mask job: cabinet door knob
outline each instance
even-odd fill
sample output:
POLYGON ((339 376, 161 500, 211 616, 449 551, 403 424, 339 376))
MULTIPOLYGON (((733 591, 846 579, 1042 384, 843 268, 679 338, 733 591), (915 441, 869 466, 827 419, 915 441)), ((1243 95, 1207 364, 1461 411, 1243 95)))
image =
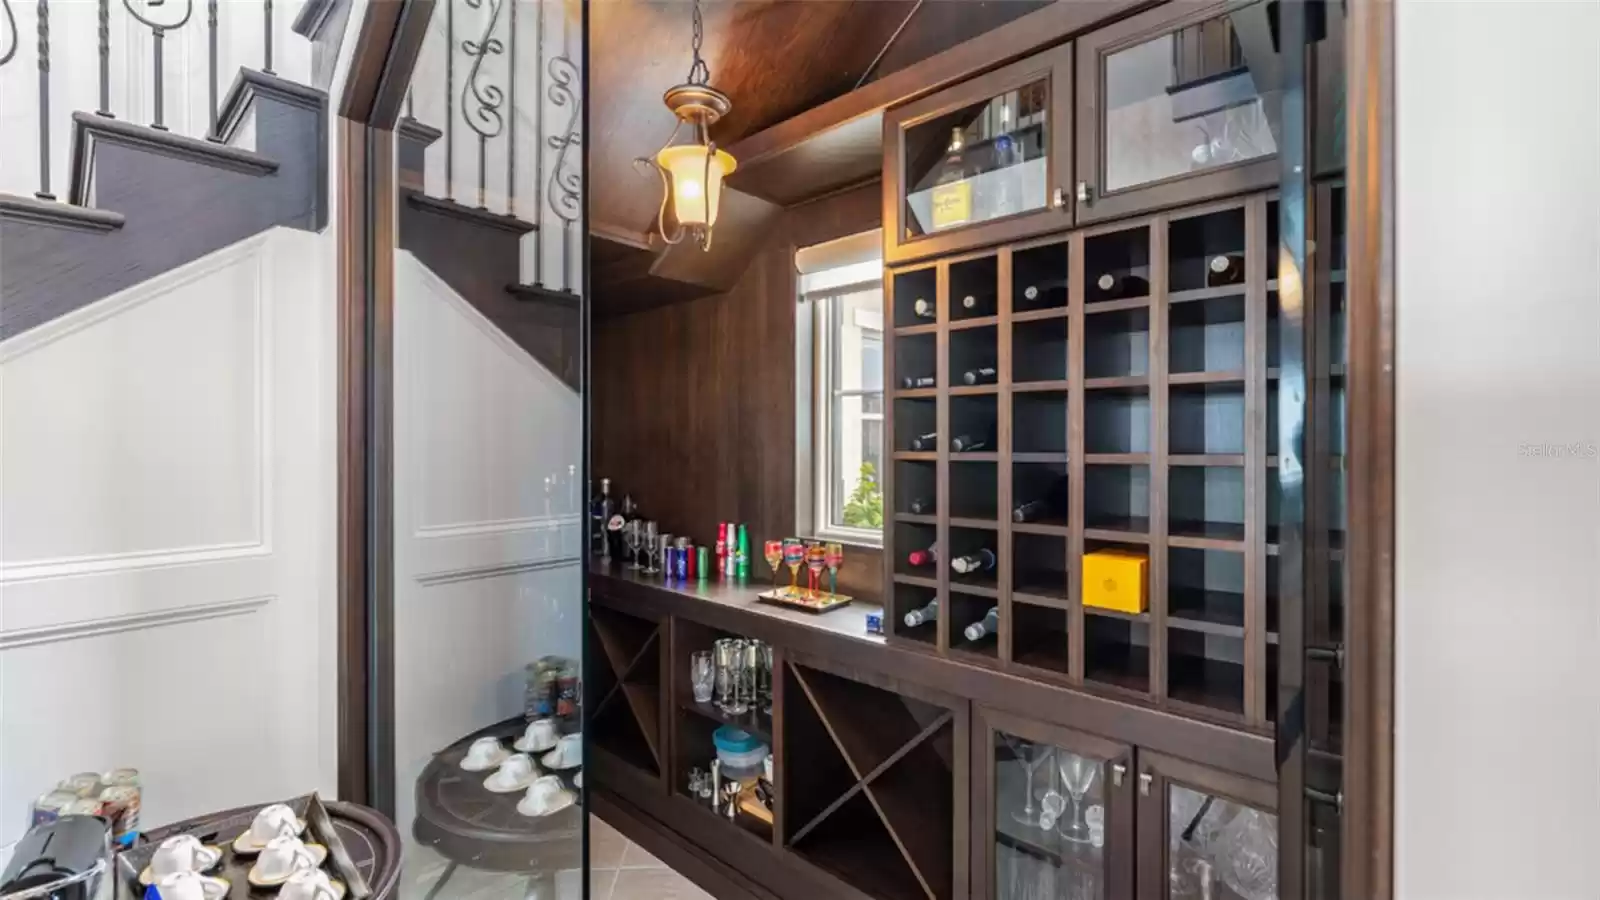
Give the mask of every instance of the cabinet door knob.
POLYGON ((1112 782, 1114 787, 1122 787, 1126 772, 1126 766, 1121 763, 1114 763, 1111 768, 1112 770, 1112 782))
POLYGON ((1076 195, 1077 201, 1081 204, 1088 204, 1092 202, 1092 189, 1090 185, 1084 181, 1077 182, 1076 195))
POLYGON ((1066 203, 1064 190, 1058 186, 1053 190, 1052 204, 1054 208, 1061 209, 1065 207, 1066 203))
POLYGON ((1141 796, 1149 796, 1152 782, 1152 776, 1148 772, 1139 774, 1139 788, 1141 796))

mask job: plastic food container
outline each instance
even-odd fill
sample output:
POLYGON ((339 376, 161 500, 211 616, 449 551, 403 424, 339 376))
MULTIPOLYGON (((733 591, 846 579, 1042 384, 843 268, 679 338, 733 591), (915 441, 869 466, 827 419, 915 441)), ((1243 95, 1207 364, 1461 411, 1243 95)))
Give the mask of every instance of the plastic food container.
POLYGON ((721 773, 724 778, 744 779, 758 777, 763 772, 763 763, 769 754, 768 746, 749 733, 729 726, 721 726, 713 733, 713 741, 721 767, 721 773))

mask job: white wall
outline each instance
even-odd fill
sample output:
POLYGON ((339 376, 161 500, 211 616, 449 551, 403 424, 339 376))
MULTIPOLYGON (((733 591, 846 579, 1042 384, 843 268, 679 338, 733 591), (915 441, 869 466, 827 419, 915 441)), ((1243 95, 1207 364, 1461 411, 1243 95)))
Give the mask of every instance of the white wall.
POLYGON ((0 846, 21 836, 29 802, 73 772, 135 766, 144 772, 146 825, 271 798, 333 788, 336 709, 332 682, 335 626, 333 589, 334 325, 330 259, 317 235, 277 228, 50 322, 0 345, 0 846))
POLYGON ((1599 896, 1594 848, 1600 847, 1600 684, 1594 662, 1600 650, 1600 265, 1600 3, 1556 2, 1407 2, 1397 8, 1397 577, 1396 896, 1405 900, 1576 900, 1599 896))
POLYGON ((523 712, 524 666, 545 654, 580 657, 583 607, 578 562, 581 546, 580 396, 507 337, 409 253, 396 253, 394 505, 395 529, 394 627, 397 823, 410 841, 416 777, 432 755, 470 732, 523 712))

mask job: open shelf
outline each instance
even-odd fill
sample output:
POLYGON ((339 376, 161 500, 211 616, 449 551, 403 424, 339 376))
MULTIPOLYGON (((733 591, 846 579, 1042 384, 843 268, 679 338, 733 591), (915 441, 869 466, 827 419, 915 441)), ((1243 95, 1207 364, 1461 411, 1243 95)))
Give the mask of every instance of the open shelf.
POLYGON ((1066 534, 1069 523, 1070 488, 1067 463, 1064 458, 1059 462, 1012 462, 1012 532, 1066 534), (1017 507, 1037 502, 1042 503, 1042 508, 1030 508, 1030 515, 1027 522, 1017 522, 1014 515, 1017 507))
POLYGON ((895 371, 897 382, 889 387, 900 391, 936 388, 937 352, 937 335, 929 333, 906 336, 893 337, 895 371))
POLYGON ((828 816, 825 826, 812 829, 790 846, 803 859, 878 900, 928 900, 928 892, 899 849, 883 820, 864 792, 859 792, 828 816))
POLYGON ((1069 302, 1068 278, 1070 249, 1066 241, 1019 250, 1013 254, 1012 271, 1012 313, 1057 309, 1066 310, 1069 302))
POLYGON ((1014 594, 1023 594, 1066 601, 1069 595, 1068 585, 1067 540, 1062 536, 1017 533, 1013 535, 1013 557, 1011 569, 1014 594))
POLYGON ((1069 613, 1065 606, 1059 607, 1035 605, 1022 595, 1013 595, 1011 613, 1013 618, 1012 637, 1012 660, 1017 664, 1064 675, 1069 673, 1070 642, 1068 625, 1069 613))
POLYGON ((1084 479, 1084 522, 1086 533, 1103 532, 1118 536, 1148 535, 1150 510, 1149 499, 1149 467, 1145 465, 1086 465, 1084 479))
POLYGON ((1169 627, 1209 634, 1239 638, 1244 636, 1245 614, 1244 574, 1245 562, 1243 552, 1173 548, 1168 553, 1167 619, 1169 627))
POLYGON ((1068 377, 1068 322, 1064 317, 1017 322, 1012 325, 1011 378, 1014 385, 1041 382, 1067 381, 1068 377))
POLYGON ((1169 453, 1179 455, 1244 454, 1246 426, 1245 392, 1243 382, 1207 383, 1170 383, 1168 397, 1169 453))
POLYGON ((948 336, 949 344, 949 386, 953 388, 961 387, 993 385, 998 379, 998 328, 993 325, 982 325, 951 331, 948 336))
POLYGON ((999 283, 997 257, 986 256, 951 264, 949 269, 950 315, 951 322, 991 317, 997 315, 999 283))
POLYGON ((792 666, 783 665, 774 677, 783 679, 784 705, 780 711, 784 724, 783 747, 787 792, 782 806, 787 839, 792 843, 821 823, 821 818, 855 788, 859 779, 830 735, 817 708, 810 700, 792 666))
POLYGON ((954 728, 946 722, 866 785, 869 798, 881 814, 899 848, 930 896, 937 898, 950 898, 953 885, 952 840, 954 777, 954 728))
POLYGON ((950 466, 950 514, 952 518, 987 521, 993 524, 999 515, 997 464, 993 462, 951 461, 950 466))
POLYGON ((1169 629, 1167 641, 1167 694, 1172 700, 1236 716, 1243 714, 1244 704, 1243 651, 1244 645, 1243 637, 1231 637, 1184 630, 1169 629))
MULTIPOLYGON (((1084 676, 1087 681, 1143 694, 1149 693, 1149 627, 1147 623, 1136 619, 1087 614, 1084 618, 1084 676)), ((1086 614, 1094 608, 1085 607, 1086 614)))
POLYGON ((711 761, 717 757, 712 737, 714 731, 724 723, 719 720, 698 715, 699 710, 679 708, 675 746, 677 756, 673 788, 679 796, 727 824, 766 844, 773 842, 773 823, 739 809, 731 820, 724 812, 714 812, 708 802, 688 794, 689 772, 696 767, 709 774, 711 761))
POLYGON ((937 306, 937 268, 930 267, 899 273, 894 276, 893 289, 894 298, 893 309, 893 324, 897 328, 936 324, 936 318, 917 314, 918 301, 930 306, 937 306))
MULTIPOLYGON (((997 529, 990 527, 953 527, 949 528, 950 542, 950 554, 947 558, 941 553, 940 564, 948 568, 957 557, 985 550, 997 554, 999 549, 997 529)), ((998 560, 996 555, 995 565, 987 569, 966 574, 958 573, 951 569, 949 575, 951 588, 990 597, 997 596, 998 560)))
POLYGON ((1170 220, 1168 236, 1168 284, 1171 291, 1238 286, 1242 291, 1244 278, 1244 258, 1246 247, 1244 210, 1241 206, 1170 220), (1221 256, 1229 265, 1221 272, 1214 270, 1211 264, 1221 256))
POLYGON ((1200 546, 1211 541, 1240 542, 1244 541, 1245 503, 1245 472, 1243 468, 1223 467, 1175 467, 1168 471, 1168 537, 1195 541, 1191 546, 1200 546))
POLYGON ((616 612, 606 607, 596 607, 591 610, 590 619, 594 635, 614 675, 619 678, 632 667, 640 654, 656 635, 658 628, 654 622, 616 612))
POLYGON ((1010 399, 1012 406, 1012 450, 1016 453, 1053 453, 1066 454, 1068 450, 1068 394, 1064 391, 1014 393, 1010 399))
POLYGON ((1084 239, 1085 297, 1089 303, 1148 296, 1150 292, 1150 232, 1148 226, 1142 226, 1088 236, 1084 239))
POLYGON ((939 510, 937 491, 937 462, 931 461, 894 460, 892 464, 894 468, 894 513, 922 516, 935 516, 939 510))
POLYGON ((991 632, 976 640, 969 640, 963 632, 967 627, 984 620, 988 612, 998 606, 997 596, 973 593, 969 587, 957 587, 953 582, 949 603, 950 615, 950 646, 951 650, 992 659, 998 659, 998 631, 991 632))
POLYGON ((858 778, 864 778, 889 761, 926 728, 946 714, 944 710, 918 700, 808 667, 792 666, 794 673, 804 695, 812 704, 858 778))
POLYGON ((937 422, 937 400, 933 398, 904 398, 898 397, 893 400, 895 450, 919 453, 936 452, 941 438, 936 434, 937 422))
POLYGON ((1245 299, 1242 293, 1233 293, 1197 302, 1187 302, 1171 305, 1169 312, 1168 353, 1169 373, 1242 372, 1245 366, 1245 299))
POLYGON ((897 637, 934 647, 937 643, 937 625, 935 620, 913 627, 907 627, 903 618, 912 611, 923 609, 937 597, 937 588, 896 582, 891 587, 891 602, 886 612, 892 619, 893 634, 897 637))
POLYGON ((1084 334, 1084 376, 1087 387, 1094 379, 1109 378, 1147 378, 1149 373, 1149 311, 1146 306, 1112 311, 1095 312, 1085 317, 1084 334))
POLYGON ((993 395, 951 396, 949 403, 949 416, 951 432, 947 445, 952 454, 989 453, 996 452, 997 397, 993 395), (953 442, 959 438, 964 440, 963 448, 958 450, 953 442))
POLYGON ((592 643, 601 646, 600 658, 591 658, 588 686, 594 744, 629 764, 658 777, 662 771, 660 672, 661 646, 658 624, 606 608, 595 606, 591 608, 589 627, 592 643))
POLYGON ((1112 453, 1150 453, 1151 409, 1150 397, 1144 392, 1123 392, 1089 391, 1085 397, 1084 412, 1084 447, 1087 454, 1112 453))

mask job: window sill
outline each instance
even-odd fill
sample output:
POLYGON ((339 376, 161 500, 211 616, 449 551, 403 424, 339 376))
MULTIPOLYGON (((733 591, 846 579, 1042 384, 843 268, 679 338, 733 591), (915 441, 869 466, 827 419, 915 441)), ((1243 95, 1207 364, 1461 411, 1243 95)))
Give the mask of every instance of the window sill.
POLYGON ((813 534, 808 540, 840 543, 846 547, 862 550, 883 551, 883 541, 880 536, 875 540, 858 532, 841 532, 824 529, 813 534))

